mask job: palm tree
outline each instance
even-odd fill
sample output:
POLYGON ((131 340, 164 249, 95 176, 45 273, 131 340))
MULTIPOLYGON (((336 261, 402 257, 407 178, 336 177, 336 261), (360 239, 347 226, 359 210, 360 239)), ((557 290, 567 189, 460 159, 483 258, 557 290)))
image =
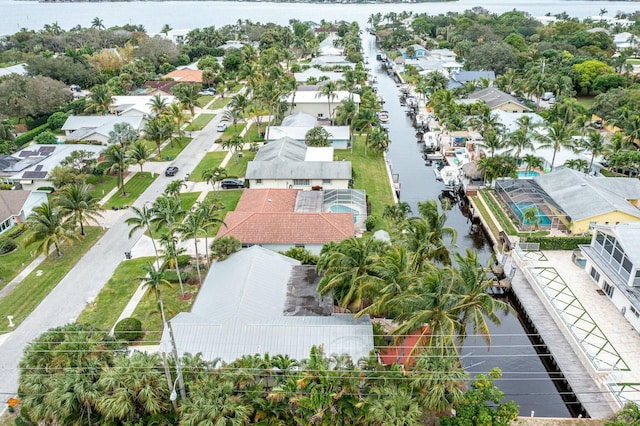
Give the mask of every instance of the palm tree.
POLYGON ((244 118, 246 114, 250 104, 250 99, 245 95, 240 93, 233 96, 230 101, 228 105, 228 109, 231 110, 236 111, 238 118, 244 118))
POLYGON ((332 122, 333 120, 332 101, 337 98, 337 93, 338 87, 337 82, 333 81, 329 81, 321 87, 316 96, 317 97, 326 96, 328 105, 328 117, 332 122))
POLYGON ((478 144, 488 149, 492 158, 495 154, 496 150, 499 150, 505 147, 505 141, 501 132, 499 132, 495 129, 488 129, 483 135, 483 142, 478 144))
POLYGON ((177 228, 178 232, 180 232, 182 237, 182 241, 192 238, 194 241, 196 260, 196 267, 200 284, 202 282, 202 278, 200 268, 200 258, 198 250, 198 238, 206 235, 205 222, 205 215, 206 211, 202 209, 196 209, 189 213, 184 221, 177 228))
POLYGON ((105 29, 105 27, 103 23, 103 20, 98 17, 94 17, 96 18, 93 18, 91 25, 92 28, 95 28, 99 30, 105 29))
POLYGON ((517 119, 518 128, 508 136, 508 145, 516 149, 515 156, 516 160, 518 160, 521 152, 526 149, 533 149, 534 146, 532 142, 532 131, 537 125, 533 123, 531 117, 526 115, 517 119))
POLYGON ((167 194, 163 194, 154 201, 153 206, 151 210, 153 215, 151 221, 157 231, 165 225, 171 233, 173 224, 180 222, 187 213, 182 209, 180 199, 173 196, 167 196, 167 194))
POLYGON ((157 248, 150 224, 154 214, 153 210, 148 208, 146 203, 140 208, 133 206, 128 210, 134 215, 127 218, 125 222, 130 228, 128 238, 130 239, 133 234, 139 230, 144 230, 149 233, 149 236, 152 242, 158 266, 159 268, 159 257, 157 248))
POLYGON ((143 141, 139 140, 132 144, 126 152, 127 157, 131 160, 140 166, 141 175, 143 172, 143 165, 149 157, 150 153, 147 148, 146 144, 143 141))
POLYGON ((185 426, 195 426, 207 424, 216 425, 239 426, 249 424, 254 408, 240 397, 234 389, 233 383, 225 380, 221 380, 211 374, 202 380, 197 381, 191 390, 189 398, 183 401, 180 410, 181 424, 185 426))
POLYGON ((551 148, 553 151, 553 155, 550 169, 553 170, 556 155, 559 150, 563 148, 573 148, 574 146, 571 136, 573 128, 564 124, 562 121, 555 121, 548 126, 546 135, 538 133, 537 138, 541 143, 540 148, 551 148))
POLYGON ((150 100, 148 104, 153 115, 153 120, 163 116, 167 113, 169 107, 167 98, 160 95, 156 93, 150 100))
POLYGON ((172 129, 171 136, 171 144, 174 140, 174 137, 181 138, 185 135, 184 134, 183 125, 187 123, 187 116, 185 115, 183 105, 180 103, 174 103, 170 105, 170 106, 166 114, 166 118, 171 125, 172 129))
POLYGON ((165 266, 163 264, 160 268, 156 268, 151 262, 148 262, 141 266, 146 275, 140 278, 142 280, 143 288, 146 288, 146 295, 154 294, 158 301, 160 308, 163 326, 167 324, 161 289, 165 286, 171 286, 170 282, 164 278, 165 266))
MULTIPOLYGON (((368 144, 371 148, 374 153, 381 153, 387 151, 389 143, 389 139, 388 134, 385 129, 379 128, 374 128, 371 132, 368 139, 368 144)), ((365 157, 367 154, 367 145, 365 145, 365 157)))
POLYGON ((39 206, 35 207, 32 212, 25 221, 28 233, 22 243, 26 247, 36 244, 35 252, 39 254, 48 255, 52 246, 55 248, 57 257, 63 256, 60 248, 61 242, 68 242, 74 239, 78 239, 77 234, 65 227, 61 210, 56 206, 51 203, 44 203, 39 206))
POLYGON ((235 159, 235 163, 238 164, 239 162, 239 153, 242 149, 244 142, 240 136, 234 134, 230 139, 226 140, 222 143, 222 148, 227 149, 232 152, 235 159))
POLYGON ((172 197, 179 201, 180 197, 181 189, 187 187, 186 183, 182 179, 177 179, 170 182, 166 187, 164 192, 167 196, 172 197))
POLYGON ((109 111, 109 107, 112 102, 112 98, 110 90, 106 85, 95 85, 91 90, 91 94, 86 106, 85 111, 90 112, 94 112, 100 114, 105 114, 109 111))
POLYGON ((226 177, 227 177, 227 170, 222 167, 218 167, 214 168, 205 169, 202 173, 202 179, 206 182, 212 185, 213 190, 217 193, 215 184, 226 177))
POLYGON ((145 135, 155 143, 157 147, 158 157, 161 160, 161 152, 160 147, 164 141, 171 137, 173 131, 172 126, 170 122, 164 119, 156 117, 148 121, 144 129, 145 135))
POLYGON ((335 122, 339 125, 349 125, 349 143, 352 144, 353 142, 353 124, 355 119, 357 115, 357 106, 352 99, 348 99, 343 101, 340 105, 336 107, 335 122))
POLYGON ((184 287, 179 264, 179 256, 183 255, 186 251, 186 249, 177 246, 178 239, 173 233, 173 228, 169 232, 162 235, 160 242, 163 248, 164 256, 164 265, 170 269, 175 268, 179 283, 181 295, 183 298, 185 294, 184 287))
POLYGON ((236 109, 228 108, 222 114, 222 121, 228 121, 232 123, 234 127, 234 133, 236 134, 238 133, 237 126, 238 121, 241 119, 241 113, 240 111, 236 109))
POLYGON ((596 156, 607 156, 611 151, 611 147, 610 145, 600 132, 594 130, 589 132, 587 140, 582 140, 581 144, 581 148, 591 153, 591 157, 588 168, 588 173, 592 172, 593 163, 596 156))
POLYGON ((121 190, 124 197, 126 194, 124 184, 124 173, 127 167, 128 159, 126 152, 126 148, 120 144, 113 144, 103 151, 103 163, 105 164, 106 170, 110 173, 117 172, 117 185, 121 190))
POLYGON ((543 165, 543 159, 534 155, 535 154, 526 154, 523 158, 524 163, 528 164, 527 165, 526 170, 528 171, 536 169, 541 169, 543 165))
POLYGON ((221 225, 226 227, 226 224, 220 216, 220 212, 225 209, 223 203, 216 201, 205 201, 197 205, 197 210, 200 211, 203 217, 203 224, 205 244, 205 257, 208 263, 209 261, 209 254, 208 233, 221 225))
POLYGON ((219 261, 223 261, 228 258, 232 254, 238 252, 242 247, 242 243, 233 236, 221 236, 223 237, 218 237, 211 243, 210 247, 211 258, 219 261))
POLYGON ((540 219, 538 212, 538 208, 534 205, 528 207, 523 210, 521 218, 523 225, 529 224, 530 229, 529 235, 531 236, 533 229, 537 229, 539 225, 540 219))
POLYGON ((88 185, 72 183, 62 188, 56 198, 56 203, 61 210, 62 215, 70 215, 74 225, 80 225, 81 231, 80 235, 85 236, 84 222, 92 221, 97 223, 97 218, 102 217, 101 209, 97 200, 93 198, 88 185))

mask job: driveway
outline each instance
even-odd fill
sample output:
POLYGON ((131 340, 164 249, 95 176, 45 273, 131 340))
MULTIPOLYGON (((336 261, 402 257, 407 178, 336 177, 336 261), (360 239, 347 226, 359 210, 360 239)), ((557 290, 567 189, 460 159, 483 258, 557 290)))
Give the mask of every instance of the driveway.
MULTIPOLYGON (((89 301, 94 299, 112 275, 114 270, 124 258, 124 251, 130 251, 143 234, 139 232, 128 239, 129 228, 124 221, 130 215, 124 214, 113 223, 103 236, 62 280, 43 301, 8 337, 1 339, 0 348, 0 399, 5 400, 17 392, 19 372, 18 365, 26 345, 35 338, 49 329, 75 321, 89 301)), ((168 162, 165 166, 172 165, 180 167, 180 174, 173 178, 161 176, 139 197, 134 206, 140 207, 146 202, 152 202, 160 195, 171 180, 184 177, 184 174, 193 170, 203 156, 210 150, 213 143, 220 135, 216 128, 222 114, 218 114, 201 132, 193 132, 194 139, 174 161, 168 162)), ((1 330, 8 330, 6 318, 0 318, 1 330)))

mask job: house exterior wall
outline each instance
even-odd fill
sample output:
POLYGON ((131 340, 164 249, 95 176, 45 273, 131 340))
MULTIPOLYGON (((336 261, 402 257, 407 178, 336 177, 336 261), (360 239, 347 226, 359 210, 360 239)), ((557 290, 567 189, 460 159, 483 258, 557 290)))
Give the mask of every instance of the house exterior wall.
POLYGON ((531 111, 527 108, 526 108, 521 105, 514 103, 507 103, 499 105, 493 108, 493 110, 501 110, 510 113, 521 113, 527 112, 531 111))
POLYGON ((23 190, 35 191, 39 188, 46 187, 54 187, 52 182, 46 179, 18 179, 17 181, 21 186, 23 190))
POLYGON ((640 217, 635 217, 625 213, 617 211, 613 211, 608 213, 585 219, 574 222, 571 230, 573 234, 582 234, 590 232, 590 228, 593 224, 604 225, 611 224, 609 225, 614 225, 618 223, 624 223, 640 221, 640 217))
POLYGON ((255 189, 287 189, 293 188, 306 190, 310 190, 315 186, 320 186, 324 189, 349 189, 349 179, 333 179, 329 182, 324 181, 321 179, 309 179, 308 185, 294 185, 294 179, 263 179, 258 182, 258 179, 249 179, 250 184, 249 187, 255 189))
POLYGON ((294 247, 300 247, 304 248, 308 250, 315 255, 319 255, 322 248, 324 244, 297 244, 291 243, 293 244, 258 244, 262 247, 270 250, 276 252, 284 252, 294 247))
MULTIPOLYGON (((302 103, 294 102, 293 108, 288 115, 291 115, 300 112, 306 113, 311 115, 317 117, 329 118, 329 106, 327 102, 309 103, 302 103)), ((341 103, 337 102, 332 102, 331 107, 331 116, 333 116, 336 108, 341 103)))

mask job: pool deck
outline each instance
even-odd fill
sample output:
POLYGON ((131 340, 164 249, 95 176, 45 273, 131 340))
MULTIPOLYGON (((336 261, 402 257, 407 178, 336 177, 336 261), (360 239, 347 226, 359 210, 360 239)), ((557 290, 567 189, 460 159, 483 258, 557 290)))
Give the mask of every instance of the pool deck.
MULTIPOLYGON (((599 288, 591 279, 585 270, 572 262, 572 251, 544 251, 536 258, 524 258, 514 250, 506 260, 505 271, 513 270, 512 289, 525 309, 580 402, 592 418, 606 418, 621 407, 622 398, 616 398, 611 389, 625 384, 640 385, 640 336, 607 297, 598 292, 599 288), (599 370, 590 359, 594 355, 585 353, 584 342, 578 342, 565 321, 544 290, 540 277, 535 277, 537 268, 554 269, 593 321, 606 337, 609 343, 627 366, 629 370, 599 370)), ((630 400, 640 401, 640 392, 626 389, 622 396, 630 400)))

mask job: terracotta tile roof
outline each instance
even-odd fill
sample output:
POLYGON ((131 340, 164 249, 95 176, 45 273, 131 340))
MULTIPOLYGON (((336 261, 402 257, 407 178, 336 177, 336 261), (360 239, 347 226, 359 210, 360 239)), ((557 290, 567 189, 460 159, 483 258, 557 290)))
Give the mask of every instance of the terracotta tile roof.
POLYGON ((245 189, 235 209, 236 212, 247 212, 290 213, 294 211, 297 195, 300 189, 245 189))
POLYGON ((183 70, 175 70, 163 76, 163 78, 171 78, 177 81, 184 82, 193 82, 202 83, 202 75, 203 71, 201 70, 181 69, 183 70))
POLYGON ((331 241, 337 242, 355 235, 353 213, 258 213, 235 211, 227 213, 224 221, 227 227, 222 226, 217 235, 218 237, 228 235, 233 236, 245 244, 324 244, 331 241))

